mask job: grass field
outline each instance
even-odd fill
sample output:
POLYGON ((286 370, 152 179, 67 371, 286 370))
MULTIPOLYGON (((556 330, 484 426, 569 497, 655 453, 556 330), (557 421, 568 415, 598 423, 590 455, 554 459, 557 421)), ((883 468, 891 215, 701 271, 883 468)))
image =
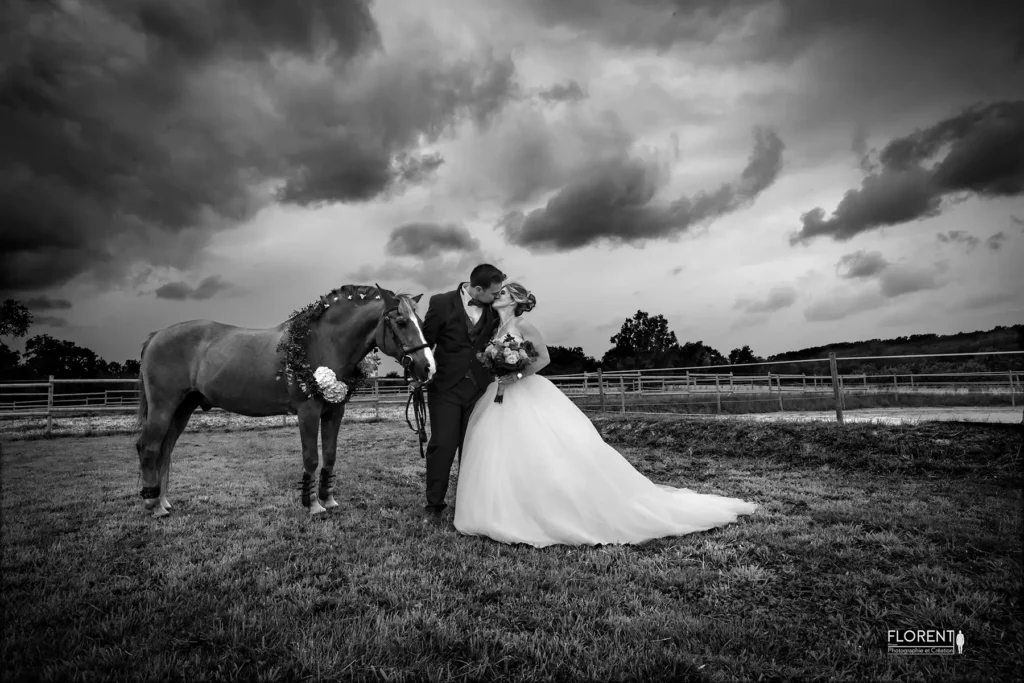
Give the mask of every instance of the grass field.
POLYGON ((299 447, 296 429, 188 432, 180 439, 171 481, 172 516, 161 521, 142 515, 135 454, 126 435, 6 441, 1 457, 2 681, 14 680, 695 680, 1013 680, 1024 664, 1021 601, 1021 429, 1006 425, 931 423, 910 426, 764 423, 610 418, 594 422, 639 470, 655 481, 753 500, 763 506, 757 513, 723 529, 634 546, 533 549, 460 536, 450 524, 425 524, 421 518, 423 467, 412 435, 402 422, 346 423, 339 466, 341 508, 313 521, 298 504, 299 447), (889 656, 885 651, 886 629, 961 628, 967 639, 963 657, 889 656))

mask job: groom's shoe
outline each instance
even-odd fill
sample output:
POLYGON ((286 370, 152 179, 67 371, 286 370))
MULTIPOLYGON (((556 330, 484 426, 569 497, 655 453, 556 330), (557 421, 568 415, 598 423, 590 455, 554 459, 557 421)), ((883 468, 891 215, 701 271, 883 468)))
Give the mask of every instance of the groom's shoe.
POLYGON ((441 522, 443 518, 443 511, 445 506, 439 507, 427 505, 424 512, 423 521, 427 523, 437 524, 441 522))

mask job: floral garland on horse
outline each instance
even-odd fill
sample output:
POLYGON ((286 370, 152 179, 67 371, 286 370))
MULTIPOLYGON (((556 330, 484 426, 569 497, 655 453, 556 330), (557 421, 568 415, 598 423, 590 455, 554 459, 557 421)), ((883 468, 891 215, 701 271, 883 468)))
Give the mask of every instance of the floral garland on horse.
POLYGON ((278 346, 277 351, 284 352, 284 371, 290 384, 296 380, 300 388, 309 399, 319 396, 332 403, 341 403, 348 398, 371 377, 376 375, 380 362, 380 358, 375 347, 358 363, 354 374, 345 382, 339 380, 333 370, 321 365, 314 372, 306 357, 306 348, 310 331, 310 324, 318 319, 330 305, 326 300, 322 298, 296 311, 290 319, 289 327, 278 346))

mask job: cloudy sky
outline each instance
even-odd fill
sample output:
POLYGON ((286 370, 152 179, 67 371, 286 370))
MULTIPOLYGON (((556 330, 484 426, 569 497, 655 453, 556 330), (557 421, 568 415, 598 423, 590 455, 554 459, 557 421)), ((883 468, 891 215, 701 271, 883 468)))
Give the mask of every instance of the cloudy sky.
POLYGON ((681 342, 701 340, 723 352, 748 343, 761 355, 835 342, 929 332, 948 333, 1024 322, 1024 20, 1012 2, 742 0, 316 0, 249 3, 243 0, 13 0, 0 9, 4 67, 0 72, 0 121, 6 148, 0 164, 0 297, 26 301, 37 318, 33 330, 88 346, 110 361, 136 357, 146 333, 181 320, 208 318, 250 327, 272 327, 320 294, 345 283, 370 283, 426 295, 452 289, 479 262, 492 262, 533 290, 539 303, 532 316, 551 344, 578 346, 600 358, 624 319, 641 310, 665 315, 681 342))

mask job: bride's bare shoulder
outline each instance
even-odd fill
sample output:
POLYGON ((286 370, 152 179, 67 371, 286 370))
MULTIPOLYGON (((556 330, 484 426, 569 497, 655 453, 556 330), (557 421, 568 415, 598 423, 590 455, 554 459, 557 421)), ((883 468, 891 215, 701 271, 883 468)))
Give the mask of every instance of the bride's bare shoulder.
POLYGON ((516 326, 521 335, 525 337, 533 337, 535 338, 540 336, 540 332, 535 325, 528 321, 520 318, 517 322, 516 326))

